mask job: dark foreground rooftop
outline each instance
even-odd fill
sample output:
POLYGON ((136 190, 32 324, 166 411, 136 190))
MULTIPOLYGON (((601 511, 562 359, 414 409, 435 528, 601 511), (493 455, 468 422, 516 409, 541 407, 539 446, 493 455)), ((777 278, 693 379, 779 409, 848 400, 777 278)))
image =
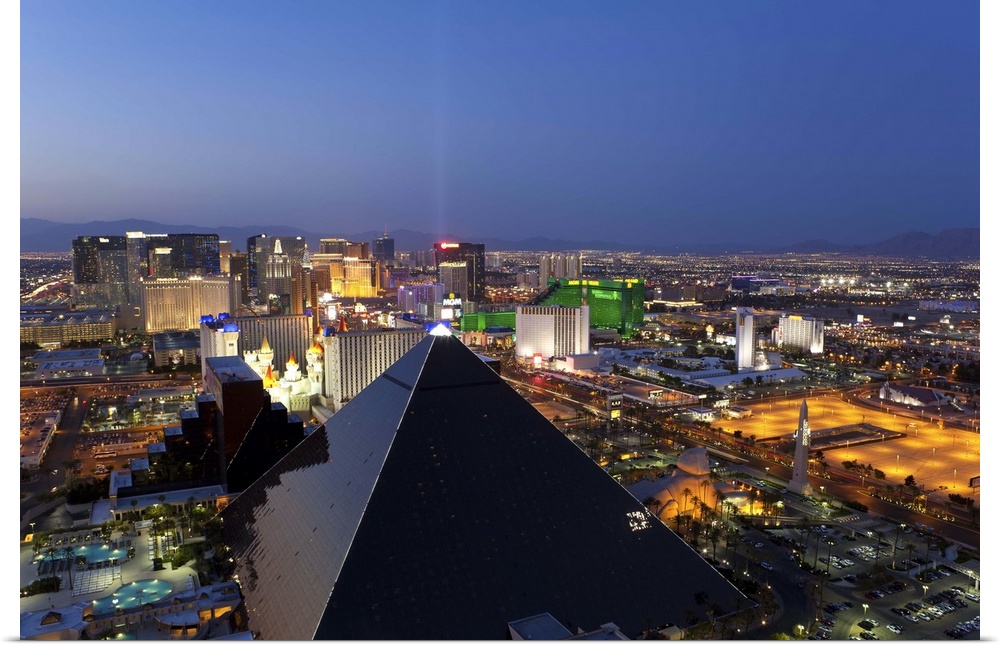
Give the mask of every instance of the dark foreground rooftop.
POLYGON ((728 614, 749 603, 736 589, 550 423, 456 338, 429 335, 248 489, 222 513, 224 534, 245 596, 251 630, 264 639, 504 639, 509 621, 547 612, 573 632, 613 622, 630 638, 655 625, 689 625, 688 609, 703 618, 708 604, 716 603, 728 614))

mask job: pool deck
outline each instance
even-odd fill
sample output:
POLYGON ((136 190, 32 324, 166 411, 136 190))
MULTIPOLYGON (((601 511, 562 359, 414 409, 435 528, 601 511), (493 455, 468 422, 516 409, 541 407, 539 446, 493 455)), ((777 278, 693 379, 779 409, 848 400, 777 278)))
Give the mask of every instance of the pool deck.
MULTIPOLYGON (((123 586, 134 581, 153 579, 166 580, 175 592, 182 591, 199 584, 196 572, 191 567, 185 567, 155 571, 147 548, 149 536, 148 529, 144 529, 139 536, 132 540, 136 549, 135 557, 120 566, 120 573, 116 571, 113 578, 105 577, 101 584, 105 584, 102 589, 79 595, 79 587, 72 591, 65 587, 57 593, 41 594, 20 599, 20 612, 31 612, 70 606, 83 601, 98 599, 111 595, 123 586)), ((20 586, 25 586, 38 578, 30 542, 22 542, 20 553, 20 586)), ((91 573, 74 571, 74 577, 91 573)))

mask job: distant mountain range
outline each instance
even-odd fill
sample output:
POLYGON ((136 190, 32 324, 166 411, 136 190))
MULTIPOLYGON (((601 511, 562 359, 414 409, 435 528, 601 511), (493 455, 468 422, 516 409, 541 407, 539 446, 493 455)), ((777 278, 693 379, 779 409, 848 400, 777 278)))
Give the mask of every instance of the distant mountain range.
MULTIPOLYGON (((939 259, 980 259, 980 228, 963 228, 946 230, 934 235, 915 231, 903 233, 880 242, 845 245, 822 240, 811 240, 788 246, 762 246, 749 248, 719 245, 694 247, 625 245, 609 241, 573 241, 536 237, 517 240, 440 236, 405 229, 389 231, 397 251, 428 250, 439 240, 484 243, 487 250, 554 251, 585 250, 601 250, 631 252, 645 252, 665 255, 682 253, 716 255, 728 253, 839 253, 857 255, 908 257, 923 257, 939 259)), ((149 233, 219 233, 220 239, 233 241, 233 249, 245 251, 247 238, 263 233, 274 236, 303 236, 313 251, 318 250, 320 237, 341 237, 356 241, 371 241, 381 236, 383 231, 373 230, 349 234, 333 233, 318 233, 281 225, 266 227, 209 227, 193 225, 170 225, 134 219, 67 224, 33 218, 20 219, 21 252, 70 252, 73 238, 86 235, 122 235, 128 231, 141 231, 149 233)))

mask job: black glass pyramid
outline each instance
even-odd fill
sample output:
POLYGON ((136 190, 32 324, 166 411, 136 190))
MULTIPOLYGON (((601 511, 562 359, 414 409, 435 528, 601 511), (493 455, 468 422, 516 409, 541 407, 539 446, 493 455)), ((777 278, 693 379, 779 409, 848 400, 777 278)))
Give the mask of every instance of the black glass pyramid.
POLYGON ((657 519, 457 339, 429 335, 242 494, 222 513, 224 534, 245 596, 250 626, 263 639, 504 639, 508 622, 547 611, 574 632, 614 621, 630 637, 663 623, 687 626, 689 610, 702 617, 709 602, 729 613, 749 606, 743 595, 657 519))

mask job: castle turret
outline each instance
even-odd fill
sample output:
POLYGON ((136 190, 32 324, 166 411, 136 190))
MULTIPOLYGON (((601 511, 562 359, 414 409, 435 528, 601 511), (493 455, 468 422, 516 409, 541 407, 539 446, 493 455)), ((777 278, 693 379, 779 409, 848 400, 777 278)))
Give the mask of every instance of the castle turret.
POLYGON ((265 333, 262 338, 261 346, 257 354, 258 360, 262 365, 271 366, 272 364, 274 354, 265 333))
POLYGON ((288 382, 296 382, 300 380, 302 376, 301 371, 297 362, 294 357, 294 353, 290 353, 289 360, 285 363, 286 370, 283 376, 283 379, 288 382))

